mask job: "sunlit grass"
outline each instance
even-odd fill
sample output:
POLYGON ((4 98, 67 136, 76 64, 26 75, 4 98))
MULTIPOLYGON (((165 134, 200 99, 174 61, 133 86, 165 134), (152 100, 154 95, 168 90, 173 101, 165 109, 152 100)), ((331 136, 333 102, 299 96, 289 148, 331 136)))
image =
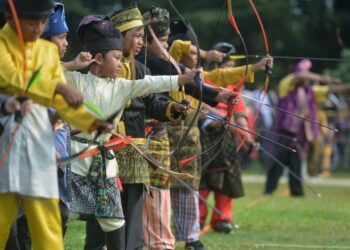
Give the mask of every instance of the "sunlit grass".
MULTIPOLYGON (((286 184, 282 184, 273 196, 262 196, 263 183, 245 183, 245 197, 235 200, 234 203, 233 215, 240 228, 228 234, 217 233, 210 230, 201 236, 201 240, 207 248, 212 250, 241 249, 350 249, 350 190, 349 186, 345 187, 325 186, 314 184, 308 184, 323 195, 319 199, 314 193, 305 188, 306 194, 305 198, 293 198, 288 195, 288 189, 286 184)), ((65 247, 70 250, 83 249, 83 245, 85 236, 85 226, 84 222, 73 221, 69 226, 65 241, 65 247)), ((243 171, 245 175, 249 175, 253 174, 262 175, 264 171, 255 168, 243 171)), ((349 177, 348 173, 344 175, 338 173, 331 178, 340 178, 342 180, 349 177)), ((183 249, 183 243, 177 243, 177 249, 183 249)), ((210 201, 212 204, 213 200, 210 196, 210 201)))

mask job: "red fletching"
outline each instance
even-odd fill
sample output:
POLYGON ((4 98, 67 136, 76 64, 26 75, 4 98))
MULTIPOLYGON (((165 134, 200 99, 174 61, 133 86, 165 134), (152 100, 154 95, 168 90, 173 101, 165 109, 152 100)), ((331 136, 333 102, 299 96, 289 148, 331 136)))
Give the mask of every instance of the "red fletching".
POLYGON ((152 126, 146 126, 145 129, 145 137, 147 137, 151 132, 153 128, 152 126))
POLYGON ((180 168, 184 167, 193 161, 197 159, 198 156, 196 155, 194 156, 192 156, 186 159, 180 161, 180 165, 179 163, 180 168))
POLYGON ((116 178, 117 186, 119 191, 123 191, 123 189, 121 181, 119 177, 117 175, 116 178))

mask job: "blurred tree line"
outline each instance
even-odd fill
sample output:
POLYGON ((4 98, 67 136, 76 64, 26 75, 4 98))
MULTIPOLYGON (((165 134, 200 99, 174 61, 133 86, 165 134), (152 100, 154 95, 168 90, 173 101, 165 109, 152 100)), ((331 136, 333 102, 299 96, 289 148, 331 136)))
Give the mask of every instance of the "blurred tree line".
MULTIPOLYGON (((271 55, 341 58, 343 46, 350 46, 350 0, 287 0, 283 1, 275 0, 254 0, 264 24, 270 46, 271 55), (339 28, 343 44, 342 46, 336 35, 337 28, 339 28)), ((226 41, 234 44, 240 53, 244 53, 242 44, 227 20, 227 6, 224 0, 217 1, 207 0, 196 1, 172 0, 180 12, 192 24, 198 36, 200 47, 204 49, 209 49, 217 42, 226 41)), ((76 35, 76 29, 82 17, 91 14, 101 14, 108 15, 119 8, 130 6, 131 0, 112 1, 108 0, 77 0, 73 1, 63 0, 66 8, 66 15, 70 31, 69 35, 70 49, 68 56, 70 59, 79 52, 80 48, 76 35)), ((247 45, 248 53, 263 55, 265 52, 262 34, 256 18, 248 0, 234 0, 233 5, 233 12, 243 37, 247 45)), ((339 62, 313 61, 313 70, 320 73, 327 69, 346 81, 350 81, 350 62, 339 62)), ((167 0, 141 0, 136 1, 142 13, 146 12, 153 6, 169 9, 171 19, 178 19, 177 15, 171 8, 167 0)), ((279 79, 285 75, 288 67, 294 64, 297 60, 280 60, 276 59, 273 77, 271 81, 273 85, 277 84, 279 79)), ((263 73, 256 82, 263 82, 263 73)), ((343 52, 344 57, 350 57, 343 52)), ((257 60, 251 58, 251 63, 257 60)), ((246 62, 242 60, 242 65, 246 62)))

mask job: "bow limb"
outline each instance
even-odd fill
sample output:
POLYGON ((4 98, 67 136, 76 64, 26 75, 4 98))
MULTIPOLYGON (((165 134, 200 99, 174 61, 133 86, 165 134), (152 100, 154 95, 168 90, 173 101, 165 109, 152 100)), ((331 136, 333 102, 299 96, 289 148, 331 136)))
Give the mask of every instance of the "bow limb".
MULTIPOLYGON (((260 101, 261 101, 258 108, 256 115, 251 126, 254 127, 259 116, 261 112, 264 101, 267 94, 268 87, 270 79, 270 74, 271 76, 272 72, 270 68, 266 63, 265 70, 265 81, 264 86, 263 95, 260 101)), ((268 41, 265 29, 259 13, 257 10, 253 0, 249 0, 249 2, 254 12, 259 24, 259 26, 261 30, 264 42, 266 56, 270 56, 270 50, 268 41)), ((237 151, 239 151, 245 142, 247 138, 245 135, 244 137, 241 141, 240 145, 238 146, 237 151)))
MULTIPOLYGON (((183 74, 182 73, 180 68, 177 62, 176 61, 164 47, 163 47, 158 39, 155 34, 151 25, 152 20, 152 16, 151 14, 149 21, 149 25, 148 23, 147 27, 151 35, 153 40, 155 41, 157 46, 161 51, 163 55, 167 58, 174 67, 179 75, 183 74)), ((181 87, 182 97, 183 101, 186 97, 185 94, 185 90, 183 85, 181 87)))
POLYGON ((168 175, 174 179, 181 185, 186 189, 189 191, 201 201, 209 207, 211 208, 219 215, 226 218, 227 216, 221 211, 212 205, 203 197, 196 192, 185 180, 194 178, 194 177, 186 173, 180 173, 176 172, 166 169, 159 164, 155 159, 149 156, 142 150, 128 139, 118 133, 112 132, 112 134, 118 137, 127 139, 129 144, 148 161, 154 170, 159 171, 168 175))
POLYGON ((269 45, 265 29, 259 13, 256 8, 255 4, 254 4, 253 0, 249 0, 249 2, 256 16, 259 23, 260 28, 263 36, 265 48, 266 55, 269 55, 270 51, 269 45))
POLYGON ((25 90, 26 88, 26 73, 27 65, 25 49, 25 44, 23 36, 23 33, 21 28, 20 23, 16 9, 15 4, 14 6, 13 0, 8 0, 8 2, 10 9, 17 33, 18 38, 21 52, 23 61, 22 74, 22 84, 25 90))
MULTIPOLYGON (((202 88, 203 84, 202 83, 198 76, 197 81, 196 79, 199 89, 199 100, 196 112, 195 113, 192 120, 189 124, 187 130, 182 134, 176 147, 176 150, 172 152, 172 155, 176 151, 178 151, 188 135, 191 129, 195 124, 197 118, 199 114, 200 109, 202 105, 202 88)), ((200 53, 200 48, 199 44, 198 39, 192 27, 188 25, 186 20, 185 19, 180 13, 172 1, 173 0, 168 0, 169 3, 172 8, 183 22, 186 27, 192 35, 194 39, 197 50, 198 59, 196 63, 196 68, 200 68, 200 61, 199 57, 200 53)), ((179 166, 179 162, 178 160, 178 164, 179 166)))
POLYGON ((191 175, 187 173, 181 173, 177 172, 167 169, 166 169, 162 167, 158 168, 157 167, 156 171, 169 175, 170 177, 174 177, 175 176, 181 179, 182 180, 187 179, 191 179, 195 178, 191 175))
POLYGON ((151 18, 150 16, 149 25, 148 23, 147 27, 151 35, 153 40, 155 41, 157 46, 161 51, 163 54, 170 62, 174 67, 179 75, 183 74, 182 73, 180 68, 178 64, 175 60, 164 47, 163 47, 158 39, 155 34, 151 25, 151 18))
MULTIPOLYGON (((246 61, 245 66, 245 70, 243 76, 239 82, 237 84, 233 91, 240 93, 240 89, 241 89, 246 79, 248 72, 248 67, 249 63, 248 58, 248 53, 245 41, 239 29, 235 19, 233 15, 232 8, 232 2, 231 0, 227 0, 227 7, 228 19, 230 23, 234 29, 235 32, 239 37, 241 41, 244 48, 245 57, 246 61)), ((227 115, 228 123, 231 123, 232 118, 235 111, 235 109, 232 104, 233 97, 228 101, 227 108, 227 115)), ((206 153, 215 148, 225 136, 229 130, 229 126, 230 125, 226 124, 225 129, 222 134, 212 146, 208 148, 205 152, 206 153)), ((219 86, 217 90, 221 90, 223 89, 219 86)))
MULTIPOLYGON (((181 75, 182 73, 180 68, 177 62, 176 61, 164 47, 163 47, 158 39, 155 34, 151 25, 152 17, 153 16, 150 16, 149 23, 147 26, 148 29, 150 34, 151 34, 152 38, 156 43, 157 47, 161 50, 162 53, 169 61, 174 67, 178 74, 181 75)), ((183 135, 184 125, 184 120, 181 120, 181 134, 180 139, 181 139, 183 135)), ((183 84, 181 87, 182 96, 182 100, 185 100, 185 92, 183 84)), ((178 147, 176 147, 176 150, 172 152, 172 154, 176 152, 178 149, 178 147)), ((171 97, 171 92, 169 94, 171 97)), ((167 156, 170 157, 171 155, 167 156)))
MULTIPOLYGON (((13 20, 14 20, 16 30, 22 56, 23 65, 22 70, 22 82, 21 87, 26 90, 26 72, 27 64, 25 50, 25 45, 23 35, 15 5, 14 6, 13 0, 8 0, 8 5, 9 5, 13 20)), ((11 133, 5 153, 0 159, 0 168, 1 168, 8 158, 10 154, 14 144, 16 137, 17 132, 21 126, 20 125, 21 113, 18 111, 16 111, 15 115, 16 126, 12 133, 11 133), (18 121, 16 118, 19 118, 18 121)), ((25 92, 23 91, 21 95, 21 96, 25 96, 25 92)))
POLYGON ((244 48, 244 53, 246 61, 246 65, 245 72, 242 78, 237 84, 236 88, 234 89, 238 92, 239 92, 243 85, 246 79, 248 72, 248 66, 249 64, 247 47, 244 39, 239 29, 232 11, 232 0, 227 0, 228 18, 229 21, 232 27, 234 28, 235 32, 239 37, 241 41, 244 48))

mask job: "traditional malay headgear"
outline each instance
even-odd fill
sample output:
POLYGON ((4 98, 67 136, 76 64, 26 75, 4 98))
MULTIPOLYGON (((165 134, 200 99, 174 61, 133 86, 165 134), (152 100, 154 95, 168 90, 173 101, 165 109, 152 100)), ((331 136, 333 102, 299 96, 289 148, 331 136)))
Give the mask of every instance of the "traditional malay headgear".
POLYGON ((42 36, 44 38, 48 38, 61 34, 69 32, 65 17, 64 5, 61 3, 55 2, 56 8, 55 6, 55 11, 50 17, 48 23, 42 36))
POLYGON ((119 31, 114 28, 111 22, 108 17, 104 16, 99 16, 91 15, 83 18, 79 25, 78 30, 78 36, 81 43, 83 51, 89 52, 93 55, 99 52, 113 50, 123 50, 121 35, 119 31))
POLYGON ((118 10, 113 13, 110 18, 110 19, 113 24, 113 26, 121 32, 122 32, 135 28, 143 26, 142 16, 140 11, 138 8, 136 3, 131 3, 131 6, 127 8, 118 10))
POLYGON ((220 42, 216 44, 215 44, 212 49, 215 50, 217 50, 227 55, 233 54, 236 53, 236 49, 235 46, 229 43, 225 42, 220 42))
MULTIPOLYGON (((150 22, 152 29, 157 37, 162 37, 170 34, 169 21, 169 13, 166 9, 162 9, 157 7, 152 7, 149 11, 143 14, 143 22, 146 24, 150 22)), ((151 35, 147 26, 145 28, 145 34, 147 38, 151 38, 151 35)), ((148 40, 151 41, 152 39, 148 40)))
POLYGON ((191 43, 195 45, 196 44, 196 40, 192 33, 189 29, 188 27, 190 27, 192 28, 191 24, 187 21, 186 20, 186 24, 181 20, 173 20, 172 22, 171 20, 170 26, 169 45, 171 45, 173 41, 177 40, 190 41, 191 41, 191 43), (186 25, 187 23, 187 27, 186 25))
POLYGON ((213 62, 214 61, 209 62, 208 68, 211 69, 213 69, 215 65, 220 65, 230 60, 230 55, 236 53, 236 49, 235 46, 229 43, 225 42, 219 42, 214 45, 212 49, 215 50, 217 50, 225 54, 224 58, 223 56, 223 60, 221 63, 213 62))
MULTIPOLYGON (((14 4, 19 18, 32 19, 37 19, 46 18, 50 16, 53 12, 53 10, 55 7, 54 2, 51 0, 14 0, 13 2, 14 4)), ((1 0, 0 3, 0 12, 3 13, 11 13, 7 0, 1 0)))

